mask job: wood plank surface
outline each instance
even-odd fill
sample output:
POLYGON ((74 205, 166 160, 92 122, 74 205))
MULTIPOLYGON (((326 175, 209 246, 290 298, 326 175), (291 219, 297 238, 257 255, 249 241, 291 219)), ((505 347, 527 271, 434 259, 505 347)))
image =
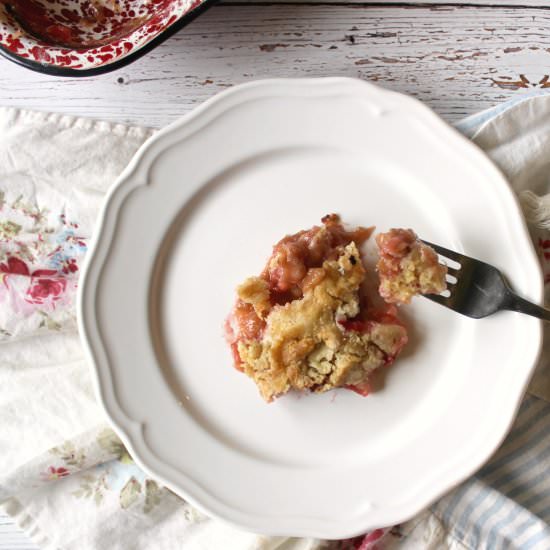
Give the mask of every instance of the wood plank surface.
POLYGON ((429 5, 444 7, 467 6, 480 6, 513 7, 520 9, 536 7, 546 9, 550 9, 550 3, 546 0, 422 0, 421 2, 412 0, 219 0, 224 3, 237 3, 241 4, 258 3, 283 4, 293 3, 326 4, 350 4, 373 5, 394 5, 418 7, 429 5))
POLYGON ((119 71, 96 77, 63 79, 36 74, 1 59, 0 104, 59 111, 157 127, 165 125, 217 92, 237 83, 268 77, 306 77, 339 75, 363 78, 389 88, 414 95, 432 107, 445 118, 452 121, 522 93, 550 86, 550 10, 537 8, 431 6, 425 7, 302 4, 282 5, 240 5, 222 4, 216 6, 145 57, 119 71))

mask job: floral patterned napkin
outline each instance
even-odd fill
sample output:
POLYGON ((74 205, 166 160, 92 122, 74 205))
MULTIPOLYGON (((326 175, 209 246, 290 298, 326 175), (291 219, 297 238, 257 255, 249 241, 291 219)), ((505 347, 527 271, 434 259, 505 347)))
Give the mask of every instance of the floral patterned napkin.
MULTIPOLYGON (((0 108, 0 416, 3 428, 0 432, 0 506, 16 520, 39 547, 58 550, 172 550, 178 548, 212 550, 310 550, 322 548, 408 548, 428 547, 434 530, 438 530, 437 548, 462 548, 439 522, 433 529, 434 518, 429 511, 400 527, 381 529, 349 541, 325 541, 268 537, 241 531, 206 517, 139 470, 107 423, 93 395, 89 373, 78 338, 75 319, 75 297, 80 267, 104 193, 152 131, 65 116, 0 108)), ((524 172, 503 151, 504 137, 497 132, 478 133, 481 142, 515 182, 524 172)), ((542 370, 535 379, 534 393, 550 397, 550 377, 542 370)), ((534 229, 543 261, 550 261, 550 243, 541 227, 534 229)), ((544 204, 536 196, 529 212, 540 217, 544 204)), ((549 181, 537 187, 539 195, 550 189, 549 181)), ((548 96, 544 106, 536 107, 550 114, 548 96)), ((527 190, 529 179, 518 187, 527 190)), ((550 136, 550 122, 544 131, 550 136)))

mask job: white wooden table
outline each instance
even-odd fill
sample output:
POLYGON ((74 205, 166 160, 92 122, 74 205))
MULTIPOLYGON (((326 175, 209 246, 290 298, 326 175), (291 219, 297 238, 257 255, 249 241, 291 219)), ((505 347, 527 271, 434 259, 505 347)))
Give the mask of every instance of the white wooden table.
MULTIPOLYGON (((120 71, 92 78, 63 79, 35 74, 0 58, 0 104, 71 113, 122 122, 158 127, 165 125, 215 93, 234 84, 260 78, 342 75, 364 78, 388 88, 411 94, 424 101, 450 122, 512 97, 550 86, 550 4, 545 0, 457 0, 444 4, 437 0, 423 0, 423 4, 411 2, 348 0, 227 0, 213 8, 148 55, 120 71)), ((0 516, 0 550, 28 550, 36 548, 8 519, 0 516)))

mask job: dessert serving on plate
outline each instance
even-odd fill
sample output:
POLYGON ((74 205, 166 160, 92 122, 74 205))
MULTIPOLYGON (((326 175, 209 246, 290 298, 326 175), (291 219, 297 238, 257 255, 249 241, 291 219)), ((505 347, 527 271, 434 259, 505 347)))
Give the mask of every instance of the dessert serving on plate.
POLYGON ((246 279, 237 289, 237 300, 226 322, 226 337, 232 349, 235 367, 248 375, 257 385, 263 398, 268 402, 291 390, 323 392, 342 386, 366 396, 370 391, 372 375, 376 370, 393 362, 407 342, 407 331, 397 314, 395 304, 408 303, 413 295, 424 293, 439 293, 445 289, 446 268, 438 263, 437 255, 432 249, 420 242, 412 230, 396 229, 378 235, 376 241, 381 252, 377 267, 380 277, 379 293, 387 303, 375 306, 365 290, 366 279, 375 275, 365 268, 360 248, 370 236, 374 228, 345 229, 336 213, 322 218, 322 225, 284 237, 276 246, 261 275, 246 279))

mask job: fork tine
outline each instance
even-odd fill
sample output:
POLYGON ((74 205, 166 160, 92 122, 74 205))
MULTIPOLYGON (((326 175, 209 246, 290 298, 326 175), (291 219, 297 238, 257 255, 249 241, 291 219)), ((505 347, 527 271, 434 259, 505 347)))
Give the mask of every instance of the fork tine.
POLYGON ((458 278, 453 276, 452 275, 453 279, 449 278, 449 274, 446 278, 446 282, 447 286, 451 286, 457 284, 458 282, 458 278))
POLYGON ((436 244, 421 239, 422 242, 427 245, 434 249, 439 254, 459 263, 463 260, 463 255, 456 252, 448 249, 436 244))

